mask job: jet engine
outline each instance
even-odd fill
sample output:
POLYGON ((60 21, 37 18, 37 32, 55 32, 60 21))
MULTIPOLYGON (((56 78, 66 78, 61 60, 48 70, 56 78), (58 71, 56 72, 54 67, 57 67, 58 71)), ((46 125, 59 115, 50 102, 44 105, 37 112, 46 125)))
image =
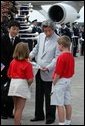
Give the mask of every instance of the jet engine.
POLYGON ((48 13, 49 18, 58 24, 70 22, 72 23, 81 16, 78 15, 80 14, 76 12, 78 11, 77 10, 71 6, 67 4, 63 3, 57 3, 59 4, 55 4, 49 8, 48 13))

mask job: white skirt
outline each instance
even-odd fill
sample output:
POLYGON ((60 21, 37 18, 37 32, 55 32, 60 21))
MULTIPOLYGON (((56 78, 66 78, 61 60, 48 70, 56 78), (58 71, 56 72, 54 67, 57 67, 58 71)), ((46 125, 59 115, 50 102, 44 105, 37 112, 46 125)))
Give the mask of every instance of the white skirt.
POLYGON ((10 85, 9 89, 8 96, 16 96, 24 98, 29 99, 31 98, 30 85, 29 87, 28 83, 26 79, 11 79, 10 85))

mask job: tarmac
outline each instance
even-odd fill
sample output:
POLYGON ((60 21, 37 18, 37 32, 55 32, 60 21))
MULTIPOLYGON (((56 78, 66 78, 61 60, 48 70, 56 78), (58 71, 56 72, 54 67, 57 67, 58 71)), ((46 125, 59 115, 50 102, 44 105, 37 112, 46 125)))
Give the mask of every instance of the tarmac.
MULTIPOLYGON (((70 125, 84 125, 84 57, 82 56, 78 56, 80 57, 75 58, 76 67, 75 72, 75 74, 72 80, 71 86, 72 100, 72 124, 70 125)), ((44 123, 46 122, 44 121, 46 120, 42 121, 31 122, 30 119, 34 118, 35 106, 35 80, 31 87, 31 95, 32 93, 30 101, 27 100, 26 105, 23 112, 22 119, 22 125, 48 125, 44 123)), ((14 125, 14 120, 9 118, 7 119, 1 119, 1 125, 14 125)), ((54 123, 50 125, 58 125, 58 117, 56 113, 56 119, 54 123)))

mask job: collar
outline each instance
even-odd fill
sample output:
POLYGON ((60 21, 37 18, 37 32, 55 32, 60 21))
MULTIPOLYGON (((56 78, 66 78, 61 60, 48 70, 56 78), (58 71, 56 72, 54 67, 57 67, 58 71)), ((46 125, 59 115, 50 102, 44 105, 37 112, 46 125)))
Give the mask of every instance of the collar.
POLYGON ((45 40, 49 40, 53 38, 54 34, 54 31, 53 34, 49 37, 45 37, 45 40))
POLYGON ((12 37, 10 34, 9 32, 9 36, 10 40, 12 38, 15 40, 15 37, 12 37))

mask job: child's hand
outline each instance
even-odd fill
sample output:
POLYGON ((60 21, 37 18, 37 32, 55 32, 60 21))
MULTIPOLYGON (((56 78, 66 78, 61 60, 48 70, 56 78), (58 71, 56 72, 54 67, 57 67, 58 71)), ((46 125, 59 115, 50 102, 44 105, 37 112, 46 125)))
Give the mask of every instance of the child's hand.
POLYGON ((33 82, 33 80, 31 79, 29 80, 27 80, 29 86, 31 86, 31 85, 33 82))
POLYGON ((56 75, 53 80, 53 84, 55 85, 58 81, 60 77, 60 75, 56 74, 56 75))
POLYGON ((32 83, 28 83, 28 86, 31 86, 32 83))
POLYGON ((29 56, 28 61, 32 61, 32 58, 30 57, 29 56))
POLYGON ((56 85, 57 81, 53 81, 53 85, 56 85))

